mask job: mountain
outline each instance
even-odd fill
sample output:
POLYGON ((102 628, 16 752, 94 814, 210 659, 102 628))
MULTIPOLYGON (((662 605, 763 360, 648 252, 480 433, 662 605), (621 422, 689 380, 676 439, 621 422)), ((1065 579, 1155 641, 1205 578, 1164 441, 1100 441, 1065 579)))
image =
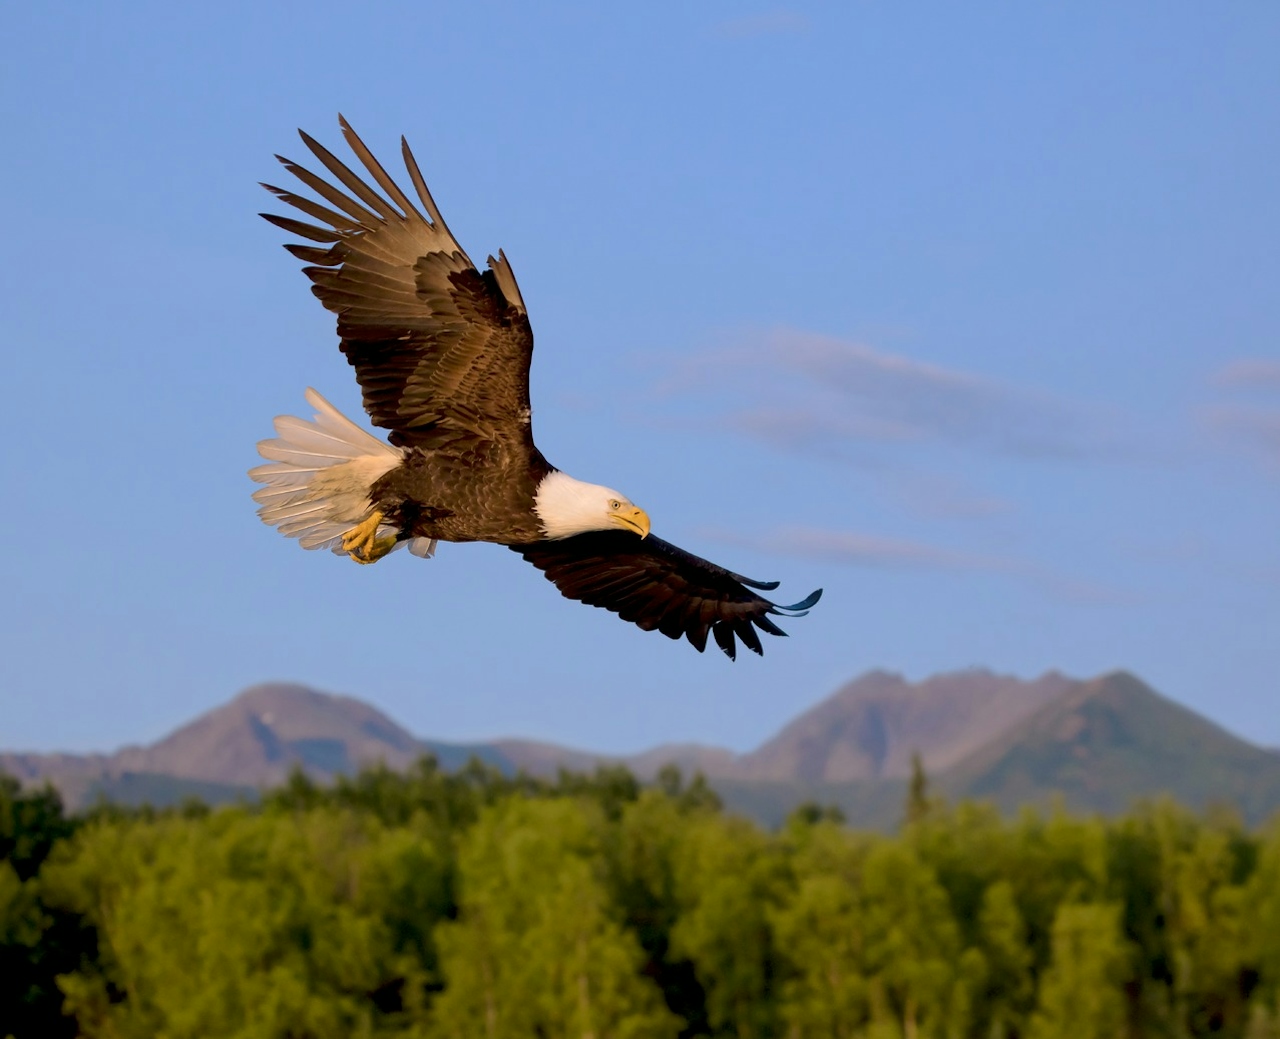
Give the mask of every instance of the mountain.
POLYGON ((1030 683, 977 668, 936 676, 914 685, 899 675, 875 670, 846 685, 825 701, 796 718, 770 740, 737 762, 733 778, 829 783, 910 776, 912 754, 919 753, 931 772, 944 771, 1056 698, 1075 683, 1071 679, 1052 671, 1030 683))
POLYGON ((1068 807, 1110 813, 1122 811, 1135 799, 1167 795, 1199 809, 1215 802, 1236 805, 1246 817, 1257 821, 1280 808, 1280 757, 1237 738, 1201 716, 1162 697, 1136 677, 1125 672, 1116 672, 1077 684, 940 777, 944 788, 955 796, 991 800, 1007 809, 1061 797, 1068 807))
POLYGON ((1031 682, 974 668, 912 683, 884 670, 867 673, 800 715, 759 747, 745 754, 700 744, 670 744, 622 759, 523 739, 461 744, 419 739, 361 700, 282 683, 255 686, 148 747, 127 747, 111 755, 0 754, 0 768, 27 782, 52 781, 72 807, 84 807, 100 797, 127 803, 171 804, 193 796, 212 802, 255 796, 258 789, 281 783, 295 766, 322 781, 379 761, 400 770, 428 752, 451 770, 476 757, 506 772, 553 776, 559 767, 582 772, 610 763, 624 764, 644 780, 668 763, 706 775, 730 808, 772 826, 804 800, 836 805, 858 826, 891 827, 899 820, 913 753, 920 753, 934 788, 949 798, 987 799, 1007 810, 1059 800, 1072 810, 1120 812, 1137 798, 1167 794, 1196 807, 1219 801, 1235 805, 1253 822, 1280 808, 1280 754, 1251 745, 1156 693, 1133 676, 1120 671, 1083 682, 1051 671, 1031 682))
POLYGON ((356 771, 363 763, 381 760, 394 769, 404 769, 423 753, 423 744, 376 709, 352 697, 329 695, 295 685, 267 684, 248 689, 223 706, 197 718, 152 746, 128 748, 115 755, 114 767, 119 771, 163 774, 222 783, 234 778, 260 785, 273 785, 283 782, 296 764, 320 775, 356 771))
MULTIPOLYGON (((779 733, 749 753, 740 755, 723 748, 697 744, 667 744, 620 760, 642 778, 652 778, 664 764, 674 764, 687 774, 699 771, 711 779, 749 783, 841 784, 853 781, 904 778, 910 775, 912 754, 919 752, 932 772, 946 769, 1013 727, 1077 683, 1054 671, 1029 682, 975 668, 933 677, 914 685, 898 674, 876 670, 863 675, 790 722, 779 733)), ((500 741, 494 745, 518 767, 534 774, 553 774, 557 765, 582 771, 613 759, 589 752, 521 741, 500 741)))
MULTIPOLYGON (((1023 703, 1013 705, 1018 718, 1010 725, 993 718, 991 736, 961 757, 946 757, 961 740, 943 744, 933 758, 922 749, 932 788, 952 802, 964 799, 990 801, 1008 813, 1029 805, 1048 807, 1058 803, 1075 812, 1117 814, 1140 800, 1170 797, 1195 809, 1217 804, 1235 807, 1248 822, 1256 825, 1280 810, 1280 756, 1236 737, 1201 716, 1166 699, 1132 675, 1119 671, 1082 682, 1051 674, 1022 688, 1039 685, 1040 706, 1027 712, 1023 703)), ((787 779, 770 783, 751 779, 720 780, 714 784, 729 808, 776 826, 793 806, 807 800, 838 806, 851 821, 868 828, 891 828, 900 821, 908 783, 900 768, 886 769, 879 776, 840 781, 787 779)), ((932 685, 958 690, 954 675, 943 675, 889 696, 894 711, 910 713, 919 690, 932 685)), ((862 686, 877 701, 890 685, 877 674, 874 687, 862 686)), ((807 731, 808 716, 800 717, 774 739, 779 740, 791 729, 807 731)), ((972 746, 972 731, 952 720, 953 730, 972 746)), ((933 728, 905 728, 907 739, 924 738, 933 728)), ((848 727, 856 708, 831 723, 848 727)), ((1002 680, 997 679, 978 696, 992 696, 1002 680)), ((830 708, 829 700, 808 714, 830 708)))
POLYGON ((434 754, 445 769, 457 769, 474 756, 510 772, 518 767, 491 744, 455 744, 417 739, 375 708, 355 698, 323 693, 296 684, 272 683, 252 687, 148 747, 125 747, 112 755, 0 754, 0 769, 28 782, 47 779, 57 785, 70 805, 83 808, 101 796, 129 803, 171 804, 193 796, 216 802, 255 795, 257 790, 282 783, 296 766, 321 781, 380 761, 394 769, 405 769, 425 753, 434 754))

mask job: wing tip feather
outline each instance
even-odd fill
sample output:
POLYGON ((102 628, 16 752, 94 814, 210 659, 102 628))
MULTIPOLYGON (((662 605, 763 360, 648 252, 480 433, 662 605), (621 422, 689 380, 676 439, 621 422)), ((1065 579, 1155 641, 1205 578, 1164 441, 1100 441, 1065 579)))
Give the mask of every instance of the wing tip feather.
POLYGON ((730 576, 741 583, 756 590, 771 591, 776 589, 780 586, 780 581, 760 581, 749 578, 739 574, 730 572, 730 576))
POLYGON ((821 598, 824 589, 818 588, 796 604, 788 605, 771 604, 771 608, 768 612, 783 616, 796 617, 804 617, 821 598))
POLYGON ((717 622, 710 627, 712 634, 718 646, 731 661, 736 661, 736 645, 731 627, 723 622, 717 622))

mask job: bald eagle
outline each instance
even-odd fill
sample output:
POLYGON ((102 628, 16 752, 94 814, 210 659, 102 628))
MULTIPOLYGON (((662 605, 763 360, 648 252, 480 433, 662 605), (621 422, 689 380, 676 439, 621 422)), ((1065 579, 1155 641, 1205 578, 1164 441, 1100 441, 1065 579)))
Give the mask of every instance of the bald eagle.
POLYGON ((424 213, 397 185, 341 116, 343 135, 381 194, 305 132, 299 135, 333 180, 277 155, 284 168, 328 205, 264 183, 268 191, 315 222, 264 213, 265 220, 316 245, 289 244, 323 305, 336 314, 341 350, 354 368, 372 424, 388 431, 387 443, 352 423, 313 389, 306 392, 315 419, 280 416, 275 421, 276 437, 258 443, 265 464, 250 470, 261 518, 308 549, 327 548, 368 565, 403 545, 419 557, 431 557, 438 542, 490 541, 510 547, 544 573, 566 597, 614 612, 626 620, 705 650, 708 636, 733 660, 736 638, 758 655, 763 651, 755 629, 784 636, 770 616, 802 616, 819 600, 821 589, 792 606, 778 606, 756 593, 778 587, 740 576, 650 535, 650 517, 619 491, 575 479, 548 463, 532 439, 528 376, 534 340, 526 308, 509 262, 501 251, 481 273, 451 234, 403 137, 403 161, 424 213))

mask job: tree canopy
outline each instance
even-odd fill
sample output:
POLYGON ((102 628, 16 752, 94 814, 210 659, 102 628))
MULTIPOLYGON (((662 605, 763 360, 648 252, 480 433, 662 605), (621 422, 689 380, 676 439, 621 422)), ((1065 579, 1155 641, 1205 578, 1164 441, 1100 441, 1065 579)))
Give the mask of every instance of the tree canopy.
POLYGON ((1114 820, 1028 813, 1008 821, 981 804, 947 805, 916 784, 897 835, 861 833, 818 805, 804 806, 773 834, 723 812, 706 783, 668 771, 650 788, 618 768, 544 781, 504 776, 478 763, 447 774, 428 758, 404 775, 377 767, 324 787, 299 774, 258 803, 209 810, 195 803, 170 811, 103 809, 68 819, 54 793, 0 779, 0 1035, 102 1039, 344 1039, 348 1037, 645 1039, 663 1037, 958 1039, 1280 1037, 1280 825, 1253 832, 1223 812, 1195 814, 1168 803, 1150 804, 1114 820))

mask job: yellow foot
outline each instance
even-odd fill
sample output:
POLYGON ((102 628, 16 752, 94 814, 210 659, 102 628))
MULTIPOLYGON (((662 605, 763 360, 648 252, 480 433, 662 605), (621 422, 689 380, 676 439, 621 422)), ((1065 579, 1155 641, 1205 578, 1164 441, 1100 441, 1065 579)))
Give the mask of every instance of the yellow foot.
POLYGON ((372 564, 387 554, 395 547, 396 539, 393 535, 381 538, 376 537, 377 531, 385 516, 380 511, 374 511, 369 517, 343 535, 342 540, 342 547, 352 559, 361 564, 372 564))
POLYGON ((353 560, 363 565, 375 563, 390 552, 397 545, 397 540, 393 535, 382 538, 374 539, 370 544, 367 555, 360 555, 353 552, 349 554, 353 560))

